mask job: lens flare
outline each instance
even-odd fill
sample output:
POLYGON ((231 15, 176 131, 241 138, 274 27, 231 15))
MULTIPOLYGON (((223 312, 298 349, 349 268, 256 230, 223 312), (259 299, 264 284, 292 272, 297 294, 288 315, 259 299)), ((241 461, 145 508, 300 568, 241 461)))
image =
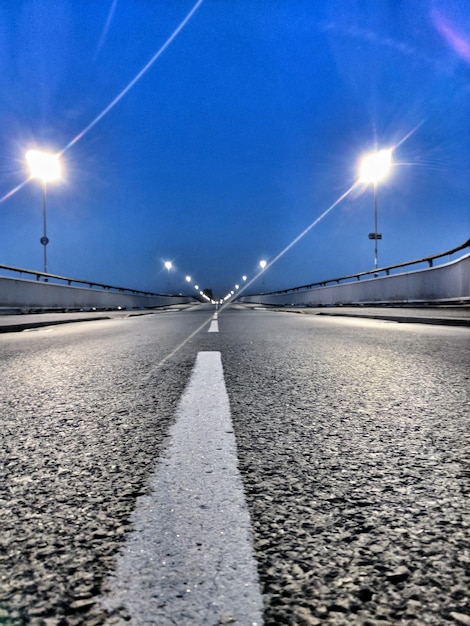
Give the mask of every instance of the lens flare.
POLYGON ((436 9, 433 9, 431 13, 431 19, 436 29, 441 35, 449 46, 467 63, 470 63, 470 37, 465 33, 454 23, 453 23, 440 12, 436 9))

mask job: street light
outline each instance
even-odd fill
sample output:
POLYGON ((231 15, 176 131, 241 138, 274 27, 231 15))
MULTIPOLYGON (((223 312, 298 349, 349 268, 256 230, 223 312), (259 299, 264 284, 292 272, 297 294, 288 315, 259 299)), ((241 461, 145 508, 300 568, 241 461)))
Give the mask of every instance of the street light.
POLYGON ((58 154, 54 154, 35 150, 29 150, 26 154, 26 158, 30 171, 31 178, 38 178, 42 181, 43 187, 43 235, 40 241, 44 248, 44 273, 47 273, 47 245, 49 242, 47 235, 47 183, 61 178, 61 168, 58 154))
POLYGON ((377 221, 377 183, 386 178, 390 170, 392 163, 392 149, 384 149, 372 153, 363 158, 360 165, 359 181, 368 184, 372 183, 374 191, 374 233, 369 233, 369 239, 375 240, 374 257, 374 266, 376 270, 378 266, 378 240, 382 238, 382 234, 378 232, 377 221))
MULTIPOLYGON (((262 260, 259 262, 260 268, 261 266, 261 271, 264 272, 264 270, 267 264, 267 262, 266 260, 262 260)), ((264 274, 263 277, 262 284, 263 290, 264 288, 264 274)))
POLYGON ((187 275, 185 278, 186 282, 190 283, 191 281, 191 276, 187 275))
POLYGON ((164 264, 164 265, 167 270, 167 290, 169 293, 170 289, 170 271, 172 268, 172 262, 170 261, 166 261, 164 264))

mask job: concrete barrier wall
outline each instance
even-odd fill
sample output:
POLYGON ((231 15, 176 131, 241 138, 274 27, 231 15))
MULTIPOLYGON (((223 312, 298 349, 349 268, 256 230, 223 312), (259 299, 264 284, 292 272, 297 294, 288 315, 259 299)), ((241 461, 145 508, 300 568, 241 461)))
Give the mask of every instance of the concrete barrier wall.
POLYGON ((394 303, 401 304, 407 303, 470 302, 470 254, 441 266, 392 275, 329 286, 312 288, 308 290, 285 293, 262 294, 249 296, 240 296, 239 301, 253 303, 281 305, 305 305, 310 306, 333 305, 394 303))
POLYGON ((89 308, 106 309, 114 309, 149 308, 173 304, 187 303, 195 301, 190 297, 167 296, 163 295, 149 296, 128 293, 123 293, 107 290, 76 287, 51 283, 4 277, 0 277, 0 307, 16 309, 85 309, 89 308))

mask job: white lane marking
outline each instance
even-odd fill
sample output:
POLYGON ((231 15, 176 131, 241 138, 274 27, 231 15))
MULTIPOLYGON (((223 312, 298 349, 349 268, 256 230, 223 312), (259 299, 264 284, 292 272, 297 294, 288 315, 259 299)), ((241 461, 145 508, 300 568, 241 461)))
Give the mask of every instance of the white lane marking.
POLYGON ((127 609, 133 626, 172 624, 186 625, 235 623, 246 626, 262 624, 262 600, 252 544, 252 531, 237 459, 236 444, 223 374, 220 352, 200 352, 187 387, 180 400, 176 422, 170 431, 170 443, 150 481, 150 494, 138 497, 136 509, 132 515, 133 531, 128 535, 126 545, 117 560, 116 572, 108 580, 109 595, 101 598, 102 606, 109 610, 122 606, 127 609))
POLYGON ((219 332, 218 323, 218 321, 214 319, 212 319, 210 326, 208 330, 209 334, 211 332, 219 332))
POLYGON ((218 319, 218 312, 215 312, 213 316, 213 319, 216 320, 218 319))

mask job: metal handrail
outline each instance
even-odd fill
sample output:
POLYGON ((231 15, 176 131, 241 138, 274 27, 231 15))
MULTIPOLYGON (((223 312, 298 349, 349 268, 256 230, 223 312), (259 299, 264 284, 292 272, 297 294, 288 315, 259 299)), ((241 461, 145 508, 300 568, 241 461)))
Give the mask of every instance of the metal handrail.
POLYGON ((68 286, 72 286, 73 283, 77 284, 86 285, 90 288, 97 287, 107 290, 116 291, 120 293, 129 293, 134 295, 157 296, 167 295, 169 294, 164 294, 139 290, 114 286, 95 282, 56 275, 39 271, 20 268, 0 264, 0 270, 5 270, 19 273, 20 275, 25 274, 35 276, 37 282, 44 278, 46 283, 51 279, 66 282, 68 286))
POLYGON ((380 272, 385 272, 386 276, 390 275, 390 270, 427 262, 429 267, 433 267, 433 260, 447 256, 464 249, 470 247, 470 238, 464 244, 445 252, 415 260, 362 272, 341 277, 290 288, 283 290, 265 292, 257 295, 264 295, 285 294, 298 291, 310 289, 314 287, 324 287, 331 283, 339 284, 343 281, 354 279, 360 280, 363 276, 372 276, 377 277, 380 272))

